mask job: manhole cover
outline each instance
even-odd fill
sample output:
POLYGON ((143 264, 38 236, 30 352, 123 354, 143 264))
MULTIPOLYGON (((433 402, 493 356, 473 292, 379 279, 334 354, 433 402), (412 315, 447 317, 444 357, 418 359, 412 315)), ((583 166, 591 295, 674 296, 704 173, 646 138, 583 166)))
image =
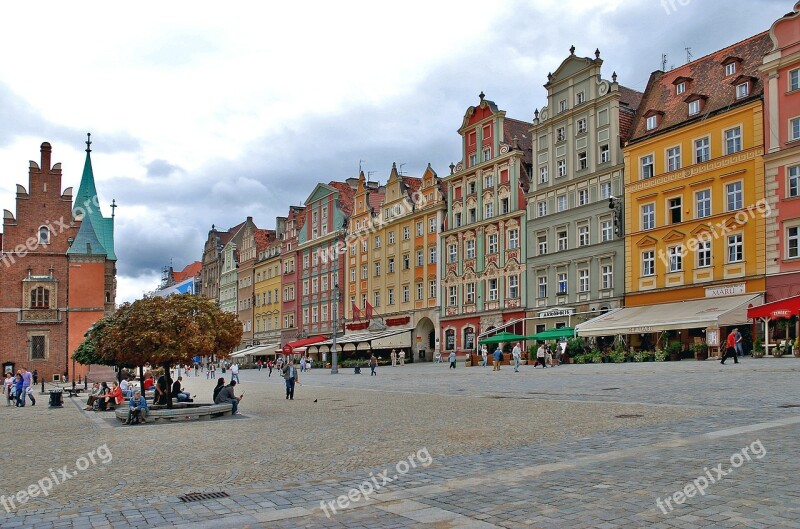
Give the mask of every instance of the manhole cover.
POLYGON ((618 390, 622 388, 614 387, 610 387, 612 388, 602 388, 602 391, 618 390))
POLYGON ((800 408, 800 404, 786 404, 784 405, 780 405, 779 408, 800 408))
POLYGON ((619 418, 639 418, 644 416, 640 414, 620 414, 622 415, 617 415, 614 417, 619 418))
POLYGON ((193 502, 202 501, 210 499, 224 498, 230 496, 225 492, 212 492, 208 493, 191 493, 184 495, 178 497, 183 502, 193 502))

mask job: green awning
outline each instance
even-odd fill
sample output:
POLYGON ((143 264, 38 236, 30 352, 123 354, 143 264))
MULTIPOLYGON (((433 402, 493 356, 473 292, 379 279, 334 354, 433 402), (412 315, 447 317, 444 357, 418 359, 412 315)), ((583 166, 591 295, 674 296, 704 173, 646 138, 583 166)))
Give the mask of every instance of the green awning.
POLYGON ((560 328, 555 328, 543 331, 530 336, 523 337, 526 340, 536 340, 540 341, 557 340, 568 338, 572 338, 576 335, 573 327, 562 327, 560 328))
POLYGON ((525 336, 523 336, 508 332, 501 332, 497 334, 479 341, 479 344, 494 344, 503 342, 518 341, 523 340, 525 336))

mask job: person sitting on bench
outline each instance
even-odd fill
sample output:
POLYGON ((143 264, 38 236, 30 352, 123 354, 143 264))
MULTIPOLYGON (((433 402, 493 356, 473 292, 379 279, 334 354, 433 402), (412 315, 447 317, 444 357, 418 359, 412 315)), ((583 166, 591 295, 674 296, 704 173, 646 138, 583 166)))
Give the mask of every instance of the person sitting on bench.
POLYGON ((179 376, 172 386, 171 392, 171 396, 175 398, 180 402, 193 402, 193 399, 189 398, 192 396, 187 392, 183 391, 181 386, 182 376, 179 376))
POLYGON ((100 392, 96 400, 97 406, 100 411, 105 411, 107 408, 107 404, 108 400, 107 398, 110 394, 111 390, 108 386, 107 382, 102 382, 101 385, 100 392))
POLYGON ((101 396, 101 388, 100 383, 94 382, 86 404, 85 410, 89 411, 93 409, 95 401, 99 400, 101 396))
POLYGON ((103 410, 111 408, 112 409, 123 402, 124 402, 124 397, 121 389, 118 383, 114 382, 112 387, 111 392, 105 395, 103 410))
POLYGON ((149 410, 145 398, 141 396, 140 390, 135 390, 134 393, 129 402, 129 412, 127 420, 125 424, 129 425, 134 424, 138 424, 139 422, 146 423, 146 417, 149 410))

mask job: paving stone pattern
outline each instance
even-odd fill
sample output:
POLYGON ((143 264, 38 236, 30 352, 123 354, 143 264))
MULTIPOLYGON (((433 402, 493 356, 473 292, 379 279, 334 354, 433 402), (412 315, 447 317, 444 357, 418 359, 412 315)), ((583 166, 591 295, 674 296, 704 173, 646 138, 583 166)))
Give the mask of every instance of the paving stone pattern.
MULTIPOLYGON (((9 441, 0 450, 3 467, 0 495, 11 496, 64 467, 77 474, 48 493, 12 507, 6 500, 0 509, 0 528, 113 527, 417 528, 710 527, 800 527, 800 465, 796 458, 800 445, 799 360, 744 358, 738 366, 695 361, 560 366, 545 370, 524 365, 519 372, 476 367, 448 370, 446 364, 380 368, 377 378, 344 370, 336 377, 320 369, 303 375, 294 401, 284 400, 282 380, 263 371, 243 371, 238 392, 245 391, 240 416, 209 421, 124 427, 107 414, 82 411, 82 402, 68 399, 63 409, 48 409, 45 397, 23 409, 0 406, 0 421, 9 441), (663 502, 720 464, 731 472, 681 504, 663 502), (379 473, 397 478, 342 509, 336 499, 367 483, 380 483, 379 473), (183 504, 179 494, 225 490, 230 497, 183 504), (766 454, 731 469, 731 455, 762 445, 766 454), (110 464, 91 464, 87 455, 104 444, 113 456, 110 464), (417 466, 404 467, 411 454, 417 466)), ((204 377, 184 379, 186 388, 204 398, 215 384, 204 377)))

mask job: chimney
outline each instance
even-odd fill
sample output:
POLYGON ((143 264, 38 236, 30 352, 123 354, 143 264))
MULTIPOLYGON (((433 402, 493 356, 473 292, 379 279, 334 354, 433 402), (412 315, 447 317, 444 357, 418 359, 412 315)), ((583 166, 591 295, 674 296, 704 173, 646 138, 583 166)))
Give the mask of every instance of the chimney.
POLYGON ((40 148, 41 156, 41 165, 40 163, 42 173, 46 173, 50 171, 51 165, 51 145, 47 142, 42 143, 40 148))

